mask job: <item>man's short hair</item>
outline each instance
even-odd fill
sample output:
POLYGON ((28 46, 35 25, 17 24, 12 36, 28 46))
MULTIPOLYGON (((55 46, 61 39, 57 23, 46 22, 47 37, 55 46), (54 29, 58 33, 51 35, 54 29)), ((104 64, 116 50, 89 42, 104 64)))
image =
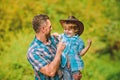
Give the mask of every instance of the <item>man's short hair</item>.
POLYGON ((39 15, 34 16, 32 23, 34 31, 37 33, 40 31, 40 27, 44 24, 45 24, 46 20, 50 18, 48 16, 43 14, 39 14, 39 15))

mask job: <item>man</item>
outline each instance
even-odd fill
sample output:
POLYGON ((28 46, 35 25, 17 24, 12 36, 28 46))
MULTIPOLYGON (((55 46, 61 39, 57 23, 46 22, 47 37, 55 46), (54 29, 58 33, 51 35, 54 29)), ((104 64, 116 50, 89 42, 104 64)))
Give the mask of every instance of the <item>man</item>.
POLYGON ((62 42, 58 42, 56 38, 50 35, 51 29, 52 29, 51 24, 51 23, 48 16, 46 15, 41 14, 36 16, 33 19, 32 23, 34 31, 36 32, 35 37, 28 50, 27 58, 29 62, 32 66, 34 70, 35 74, 35 80, 59 80, 58 74, 57 73, 57 69, 58 71, 59 67, 62 51, 64 50, 65 46, 62 42))

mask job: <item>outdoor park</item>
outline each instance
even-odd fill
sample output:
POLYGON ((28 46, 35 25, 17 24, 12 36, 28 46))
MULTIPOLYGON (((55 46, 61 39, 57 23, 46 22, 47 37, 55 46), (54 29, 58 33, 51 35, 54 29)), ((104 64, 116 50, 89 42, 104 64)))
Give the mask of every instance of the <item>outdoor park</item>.
POLYGON ((35 15, 43 13, 48 15, 50 18, 52 25, 52 33, 57 32, 60 34, 64 32, 63 31, 62 27, 59 22, 60 19, 66 19, 71 15, 75 16, 77 18, 84 23, 84 31, 82 35, 80 37, 84 40, 85 44, 87 43, 87 39, 91 39, 92 43, 91 47, 87 53, 81 58, 84 60, 85 66, 83 72, 82 70, 83 77, 82 75, 82 80, 120 80, 120 14, 119 16, 120 10, 120 1, 118 0, 0 0, 0 80, 34 80, 34 72, 31 65, 28 63, 26 55, 27 53, 28 48, 34 37, 35 32, 33 31, 32 24, 32 20, 35 15))

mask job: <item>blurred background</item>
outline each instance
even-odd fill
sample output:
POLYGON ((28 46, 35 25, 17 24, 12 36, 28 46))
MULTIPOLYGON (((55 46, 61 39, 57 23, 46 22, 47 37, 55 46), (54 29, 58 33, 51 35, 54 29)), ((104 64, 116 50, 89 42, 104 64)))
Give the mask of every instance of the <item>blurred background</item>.
POLYGON ((84 23, 85 28, 84 32, 81 36, 81 37, 84 41, 86 45, 88 39, 92 39, 92 43, 93 42, 91 47, 87 53, 83 58, 83 59, 85 63, 85 67, 83 71, 82 70, 83 76, 82 80, 120 80, 120 14, 120 0, 0 0, 0 80, 34 80, 34 74, 33 70, 31 66, 28 62, 26 56, 27 50, 31 41, 33 40, 34 36, 34 31, 33 31, 31 22, 34 16, 41 13, 46 14, 49 16, 52 23, 52 27, 53 27, 52 33, 55 32, 61 33, 64 31, 63 30, 59 22, 60 19, 67 19, 68 16, 73 15, 77 18, 84 23))

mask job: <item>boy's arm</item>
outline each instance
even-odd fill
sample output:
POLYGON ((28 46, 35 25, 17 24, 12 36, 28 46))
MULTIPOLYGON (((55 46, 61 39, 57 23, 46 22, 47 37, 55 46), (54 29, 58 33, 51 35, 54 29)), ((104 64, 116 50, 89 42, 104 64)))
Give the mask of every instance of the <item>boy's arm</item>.
POLYGON ((81 57, 82 56, 85 55, 85 54, 89 49, 91 45, 92 41, 90 40, 88 40, 88 45, 79 53, 81 57))

